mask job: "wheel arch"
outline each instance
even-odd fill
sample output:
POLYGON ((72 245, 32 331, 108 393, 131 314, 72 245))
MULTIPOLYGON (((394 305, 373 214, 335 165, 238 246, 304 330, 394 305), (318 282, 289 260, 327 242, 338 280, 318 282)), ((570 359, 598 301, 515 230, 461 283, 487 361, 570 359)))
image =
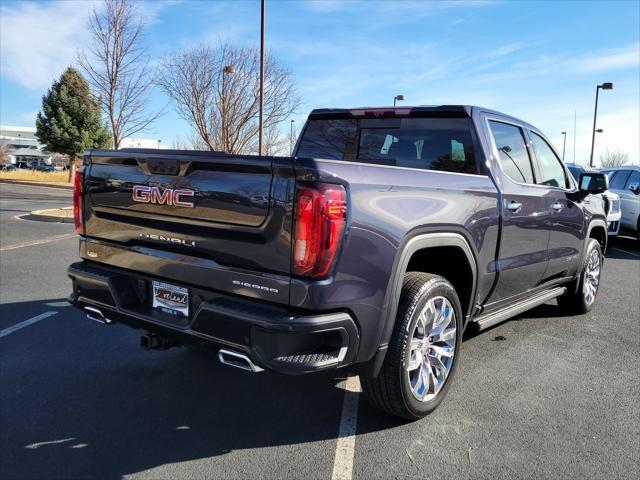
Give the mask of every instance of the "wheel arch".
POLYGON ((378 349, 371 362, 368 374, 374 377, 378 375, 386 355, 388 343, 392 333, 401 294, 404 275, 409 271, 421 271, 440 275, 446 278, 456 287, 464 312, 465 317, 464 321, 465 326, 473 311, 478 279, 478 269, 476 255, 470 243, 462 233, 452 232, 431 232, 417 234, 406 239, 399 251, 387 289, 384 309, 381 317, 382 323, 382 330, 378 349), (438 255, 448 252, 454 254, 454 261, 444 269, 442 261, 431 263, 438 255), (464 296, 457 290, 462 287, 464 296))

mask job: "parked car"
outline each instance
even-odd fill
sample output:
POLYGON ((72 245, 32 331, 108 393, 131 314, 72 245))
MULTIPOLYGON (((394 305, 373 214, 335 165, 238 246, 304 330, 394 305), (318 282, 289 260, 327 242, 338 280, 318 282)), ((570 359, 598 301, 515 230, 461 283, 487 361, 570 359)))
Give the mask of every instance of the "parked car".
POLYGON ((17 169, 15 165, 8 163, 3 165, 2 166, 0 170, 5 172, 14 171, 17 169))
MULTIPOLYGON (((620 196, 608 190, 600 194, 604 201, 605 210, 607 213, 608 234, 609 238, 618 236, 620 228, 621 212, 620 196)), ((596 171, 592 169, 588 169, 583 166, 571 163, 567 163, 566 166, 576 181, 579 181, 580 174, 589 171, 596 171)))
POLYGON ((32 170, 44 172, 51 172, 55 171, 55 169, 53 165, 45 164, 33 164, 31 168, 32 170))
POLYGON ((97 322, 108 325, 118 322, 148 331, 140 338, 144 348, 161 349, 188 343, 216 349, 221 363, 255 373, 267 369, 292 375, 342 367, 361 375, 364 394, 377 408, 408 419, 421 418, 439 406, 449 388, 459 359, 463 332, 467 327, 483 330, 554 298, 573 315, 590 311, 599 289, 608 229, 601 193, 607 189, 607 175, 585 171, 577 184, 543 134, 530 124, 497 112, 470 106, 400 108, 321 109, 311 112, 292 157, 232 155, 217 152, 144 149, 87 151, 75 175, 74 212, 81 260, 67 269, 74 288, 69 301, 97 322))
POLYGON ((621 228, 635 236, 640 241, 640 166, 622 166, 611 169, 603 170, 609 177, 610 184, 609 189, 620 196, 622 214, 621 219, 621 228))

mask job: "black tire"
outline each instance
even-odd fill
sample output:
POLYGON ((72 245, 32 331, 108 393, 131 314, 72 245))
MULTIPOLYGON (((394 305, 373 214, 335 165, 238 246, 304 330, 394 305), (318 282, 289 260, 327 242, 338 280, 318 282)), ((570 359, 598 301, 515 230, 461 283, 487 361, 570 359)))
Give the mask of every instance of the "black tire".
POLYGON ((589 239, 587 251, 580 270, 578 279, 569 285, 567 293, 557 299, 559 306, 565 309, 572 314, 584 314, 590 311, 595 303, 600 284, 603 261, 602 249, 599 242, 595 239, 589 239), (600 269, 599 280, 593 300, 589 302, 585 293, 585 284, 587 277, 587 266, 594 250, 598 252, 600 269))
POLYGON ((416 420, 422 418, 437 408, 445 396, 451 384, 458 361, 462 336, 463 322, 462 310, 458 296, 453 286, 444 278, 436 275, 419 272, 408 272, 404 278, 401 296, 393 332, 389 344, 387 354, 378 376, 374 378, 362 378, 363 392, 368 401, 375 407, 396 416, 411 420, 416 420), (432 399, 419 400, 412 392, 409 377, 406 368, 411 352, 408 346, 421 313, 429 301, 443 296, 453 308, 455 319, 455 347, 449 371, 442 386, 432 399))

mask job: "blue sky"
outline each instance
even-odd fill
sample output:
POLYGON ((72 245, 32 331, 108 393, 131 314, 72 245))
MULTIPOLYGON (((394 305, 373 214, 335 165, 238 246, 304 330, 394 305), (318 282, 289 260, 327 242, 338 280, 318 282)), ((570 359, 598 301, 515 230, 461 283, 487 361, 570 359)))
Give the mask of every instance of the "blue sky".
MULTIPOLYGON (((581 2, 577 1, 448 1, 320 1, 267 0, 267 43, 273 54, 293 71, 303 103, 294 118, 299 127, 312 108, 390 105, 395 94, 405 94, 405 105, 456 103, 484 105, 522 118, 542 129, 561 151, 563 130, 568 131, 566 159, 573 160, 573 117, 577 110, 576 161, 583 164, 588 158, 595 85, 611 80, 616 89, 601 93, 598 127, 605 130, 596 140, 596 156, 606 148, 625 150, 636 164, 640 155, 640 1, 581 2)), ((86 21, 89 9, 101 2, 70 1, 3 1, 0 13, 0 124, 32 125, 46 88, 74 58, 74 52, 87 43, 86 21)), ((146 41, 152 58, 158 59, 177 49, 199 44, 227 41, 241 45, 256 45, 259 38, 259 1, 184 1, 139 1, 138 11, 148 24, 146 41)), ((190 127, 169 108, 166 113, 143 138, 157 138, 170 145, 175 138, 190 136, 190 127)), ((168 101, 160 91, 153 96, 152 107, 164 106, 168 101)))

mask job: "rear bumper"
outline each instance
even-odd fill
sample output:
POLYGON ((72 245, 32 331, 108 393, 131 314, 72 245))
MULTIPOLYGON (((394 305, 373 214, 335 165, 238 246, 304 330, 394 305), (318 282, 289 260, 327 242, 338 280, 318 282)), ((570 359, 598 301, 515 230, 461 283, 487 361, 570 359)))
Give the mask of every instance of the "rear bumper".
POLYGON ((256 365, 282 373, 295 374, 342 367, 353 363, 358 347, 359 333, 355 323, 348 313, 340 312, 308 315, 294 312, 282 307, 189 286, 191 318, 173 316, 151 308, 151 282, 153 277, 92 263, 78 262, 69 267, 68 274, 74 284, 70 302, 81 310, 87 307, 97 309, 111 322, 124 324, 174 338, 181 343, 189 343, 218 348, 222 346, 247 354, 256 365))

